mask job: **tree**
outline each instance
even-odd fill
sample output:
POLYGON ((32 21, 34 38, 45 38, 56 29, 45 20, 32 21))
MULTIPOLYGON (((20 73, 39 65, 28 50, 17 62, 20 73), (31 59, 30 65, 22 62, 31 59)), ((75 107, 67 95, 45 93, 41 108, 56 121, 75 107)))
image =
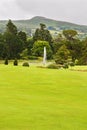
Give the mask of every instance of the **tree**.
POLYGON ((46 41, 50 43, 48 44, 52 47, 50 48, 53 49, 52 41, 52 37, 50 33, 46 28, 46 25, 41 23, 40 26, 40 28, 37 28, 33 37, 34 42, 39 40, 44 41, 46 41))
POLYGON ((82 46, 81 41, 76 37, 77 35, 77 31, 73 30, 64 30, 63 32, 63 36, 64 35, 66 39, 65 40, 65 45, 66 45, 68 50, 70 51, 72 58, 73 62, 75 62, 75 60, 80 58, 81 54, 82 46))
POLYGON ((73 30, 63 30, 63 35, 64 35, 66 39, 71 40, 73 40, 76 35, 77 35, 77 31, 73 30))
POLYGON ((57 52, 55 56, 55 62, 58 64, 62 64, 67 63, 69 56, 70 58, 70 53, 66 46, 64 45, 62 45, 57 52))
POLYGON ((61 46, 65 44, 65 40, 62 35, 63 34, 59 34, 54 40, 53 38, 53 53, 56 54, 58 50, 61 46))
POLYGON ((3 35, 5 36, 5 40, 6 52, 8 58, 10 59, 19 58, 20 56, 21 51, 22 53, 23 48, 23 44, 22 40, 20 40, 18 36, 14 36, 14 35, 8 32, 7 32, 3 35))
POLYGON ((18 31, 18 36, 20 39, 20 41, 21 39, 24 45, 24 48, 28 47, 27 46, 27 37, 25 32, 21 31, 19 33, 18 31))
POLYGON ((46 28, 46 25, 42 23, 40 23, 40 29, 43 30, 46 28))
POLYGON ((3 34, 0 33, 0 59, 3 59, 5 55, 5 49, 4 38, 3 34))
POLYGON ((49 44, 49 42, 45 41, 36 41, 33 46, 32 52, 33 50, 33 55, 38 56, 39 58, 39 56, 43 57, 44 47, 45 45, 47 52, 47 58, 50 59, 52 58, 52 52, 51 48, 49 44))
POLYGON ((27 41, 27 45, 28 55, 32 55, 32 50, 34 42, 33 38, 28 38, 27 41))
POLYGON ((17 27, 13 24, 11 20, 9 20, 7 25, 6 28, 6 32, 4 34, 5 50, 6 56, 7 57, 10 59, 19 58, 20 56, 21 51, 22 53, 23 47, 23 40, 21 39, 20 38, 17 34, 17 27))
POLYGON ((67 48, 70 52, 71 53, 73 62, 77 59, 79 59, 81 57, 82 51, 82 42, 78 39, 74 39, 71 41, 67 40, 69 41, 66 40, 65 46, 66 44, 67 48))
POLYGON ((82 56, 81 54, 80 57, 78 61, 78 64, 83 65, 87 65, 87 38, 85 38, 82 42, 82 54, 81 52, 82 56))
POLYGON ((6 26, 6 32, 8 32, 15 35, 17 34, 17 27, 13 24, 11 20, 9 20, 6 26))

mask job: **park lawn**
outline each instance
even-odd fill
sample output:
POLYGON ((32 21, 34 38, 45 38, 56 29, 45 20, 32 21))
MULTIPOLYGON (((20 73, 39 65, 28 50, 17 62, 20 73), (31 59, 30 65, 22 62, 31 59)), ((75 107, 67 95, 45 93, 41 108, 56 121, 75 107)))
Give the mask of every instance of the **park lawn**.
POLYGON ((6 66, 4 65, 0 65, 0 130, 87 130, 87 72, 66 70, 60 69, 62 70, 39 68, 35 66, 26 67, 18 66, 19 67, 10 65, 6 66))

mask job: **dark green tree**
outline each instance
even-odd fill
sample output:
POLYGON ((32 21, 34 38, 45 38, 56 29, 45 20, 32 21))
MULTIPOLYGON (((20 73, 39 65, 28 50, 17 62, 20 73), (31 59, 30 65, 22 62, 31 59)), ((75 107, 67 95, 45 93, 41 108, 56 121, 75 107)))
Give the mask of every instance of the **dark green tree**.
POLYGON ((52 50, 53 50, 52 37, 50 33, 46 28, 46 25, 41 23, 40 26, 40 28, 36 29, 35 33, 33 37, 34 42, 39 40, 44 41, 45 41, 49 42, 49 46, 50 45, 52 50))
POLYGON ((28 55, 32 55, 32 50, 34 42, 33 38, 28 38, 27 41, 27 45, 28 55))
POLYGON ((66 40, 63 38, 62 34, 60 34, 55 38, 53 40, 53 53, 56 54, 59 48, 63 45, 64 45, 66 40))
POLYGON ((0 59, 3 59, 5 56, 5 47, 4 38, 3 34, 0 33, 0 59))
POLYGON ((25 32, 21 31, 19 33, 18 31, 18 36, 20 39, 20 41, 21 39, 24 44, 24 50, 27 46, 27 36, 25 32))
POLYGON ((17 34, 17 28, 13 23, 11 20, 9 20, 6 26, 6 32, 8 32, 15 35, 17 34))
POLYGON ((77 31, 73 30, 65 30, 64 29, 63 34, 65 37, 65 45, 66 45, 68 50, 69 50, 72 57, 73 62, 75 62, 75 60, 80 58, 81 54, 82 46, 81 42, 77 37, 77 33, 78 35, 77 31))
POLYGON ((21 51, 22 53, 23 47, 23 40, 21 40, 17 33, 17 27, 13 24, 11 20, 9 20, 7 25, 6 28, 6 32, 4 34, 5 50, 6 55, 7 53, 6 57, 8 57, 10 59, 19 58, 20 56, 21 51))
POLYGON ((58 64, 62 64, 67 63, 69 58, 70 58, 70 52, 65 45, 62 45, 57 52, 55 56, 55 62, 58 64))
POLYGON ((81 52, 82 56, 81 54, 80 57, 78 61, 78 64, 81 65, 87 65, 87 38, 85 38, 82 42, 82 54, 81 52))
POLYGON ((46 25, 42 23, 40 23, 40 29, 43 30, 46 28, 46 25))
POLYGON ((73 62, 77 59, 79 59, 81 57, 82 51, 82 42, 78 39, 73 39, 72 41, 66 40, 65 46, 66 44, 67 48, 70 52, 71 53, 73 62))

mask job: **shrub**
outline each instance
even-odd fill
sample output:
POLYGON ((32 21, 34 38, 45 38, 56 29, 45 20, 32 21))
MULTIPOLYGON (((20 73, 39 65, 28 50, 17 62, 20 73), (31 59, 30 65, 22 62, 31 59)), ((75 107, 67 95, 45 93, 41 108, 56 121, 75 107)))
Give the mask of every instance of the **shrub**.
POLYGON ((27 61, 28 57, 28 49, 24 49, 20 55, 21 59, 26 59, 27 61))
POLYGON ((13 66, 18 66, 18 62, 16 58, 13 63, 15 65, 13 66))
POLYGON ((63 66, 62 65, 56 64, 51 64, 47 66, 47 68, 54 69, 59 69, 63 66))
POLYGON ((78 65, 78 59, 75 60, 75 65, 78 65))
POLYGON ((34 56, 29 56, 28 58, 31 60, 38 60, 38 57, 34 56))
POLYGON ((8 59, 6 57, 4 64, 7 65, 8 65, 8 59))
POLYGON ((69 68, 68 63, 65 63, 63 66, 64 69, 68 69, 69 68))
POLYGON ((29 67, 29 63, 28 62, 24 62, 22 66, 29 67))
POLYGON ((70 62, 69 64, 71 67, 75 66, 74 62, 70 62))

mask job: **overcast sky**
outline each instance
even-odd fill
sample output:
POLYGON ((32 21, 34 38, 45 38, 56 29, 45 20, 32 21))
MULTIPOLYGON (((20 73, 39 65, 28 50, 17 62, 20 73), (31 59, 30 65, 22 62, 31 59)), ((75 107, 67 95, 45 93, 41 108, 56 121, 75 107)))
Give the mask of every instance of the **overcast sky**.
POLYGON ((29 19, 35 16, 41 16, 57 20, 70 22, 80 24, 87 25, 87 0, 0 0, 0 20, 10 19, 14 20, 23 19, 29 19))

